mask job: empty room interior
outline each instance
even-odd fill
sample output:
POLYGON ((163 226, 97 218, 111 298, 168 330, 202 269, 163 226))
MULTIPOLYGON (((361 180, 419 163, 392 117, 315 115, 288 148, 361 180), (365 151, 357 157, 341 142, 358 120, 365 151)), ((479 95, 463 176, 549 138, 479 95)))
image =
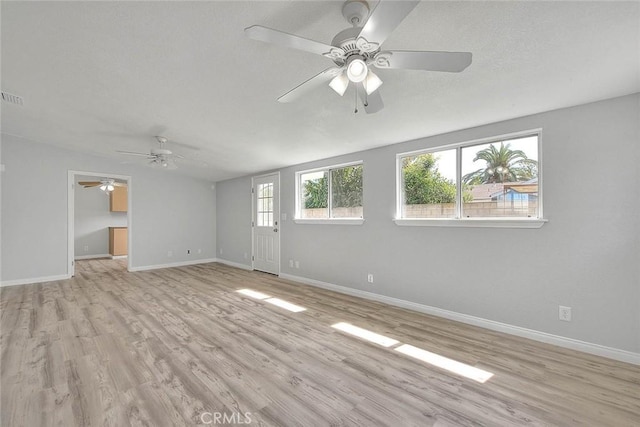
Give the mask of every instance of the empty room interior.
POLYGON ((0 6, 1 87, 0 194, 0 426, 141 426, 242 425, 267 426, 640 426, 640 1, 147 1, 1 1, 0 6))

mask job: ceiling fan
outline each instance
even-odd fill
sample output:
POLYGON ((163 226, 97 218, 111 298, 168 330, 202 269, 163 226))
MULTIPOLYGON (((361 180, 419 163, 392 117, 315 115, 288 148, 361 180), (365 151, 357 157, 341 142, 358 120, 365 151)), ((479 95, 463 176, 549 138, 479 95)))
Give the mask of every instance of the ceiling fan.
POLYGON ((382 81, 372 70, 373 66, 380 69, 405 69, 452 72, 461 72, 471 64, 472 54, 467 52, 419 51, 393 51, 381 50, 381 46, 387 38, 420 1, 390 1, 380 0, 376 8, 370 13, 369 4, 363 0, 347 0, 343 5, 342 14, 352 27, 339 32, 329 45, 258 25, 245 28, 245 34, 252 39, 310 52, 324 56, 332 60, 335 65, 319 73, 278 98, 278 102, 291 102, 329 81, 329 86, 342 97, 351 82, 355 86, 358 97, 362 102, 367 113, 376 113, 384 107, 381 97, 377 89, 382 85, 382 81))
POLYGON ((175 163, 175 158, 182 159, 186 158, 169 150, 170 149, 165 148, 168 141, 168 139, 162 136, 155 136, 160 148, 152 148, 149 153, 143 153, 117 150, 118 153, 126 155, 144 157, 149 160, 149 165, 167 169, 177 169, 177 165, 175 163))
POLYGON ((118 182, 113 179, 102 179, 99 181, 80 181, 77 183, 85 188, 98 187, 103 191, 108 192, 113 191, 115 187, 125 187, 128 185, 125 183, 118 182))

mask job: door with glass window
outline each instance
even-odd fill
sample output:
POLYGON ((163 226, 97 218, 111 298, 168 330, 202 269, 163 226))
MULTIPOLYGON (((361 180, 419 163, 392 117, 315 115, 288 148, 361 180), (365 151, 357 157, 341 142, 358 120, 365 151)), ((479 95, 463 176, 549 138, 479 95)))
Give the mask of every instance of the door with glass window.
POLYGON ((253 178, 253 204, 253 228, 253 269, 279 275, 280 267, 280 250, 279 246, 280 242, 279 211, 279 174, 273 174, 253 178))

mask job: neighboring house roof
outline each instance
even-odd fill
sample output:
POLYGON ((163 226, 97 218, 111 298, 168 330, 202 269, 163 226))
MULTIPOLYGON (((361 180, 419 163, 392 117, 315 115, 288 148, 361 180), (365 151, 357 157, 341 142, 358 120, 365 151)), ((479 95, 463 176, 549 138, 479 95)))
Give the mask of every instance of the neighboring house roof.
POLYGON ((538 178, 534 178, 528 181, 518 182, 480 184, 471 186, 472 201, 475 202, 490 201, 501 194, 511 191, 523 194, 538 194, 538 178))
POLYGON ((472 200, 477 202, 482 201, 490 201, 494 194, 503 192, 503 183, 492 183, 490 184, 480 184, 471 186, 471 190, 472 200))
POLYGON ((506 191, 511 190, 518 193, 527 194, 538 194, 538 183, 533 184, 517 183, 508 183, 503 185, 506 191))

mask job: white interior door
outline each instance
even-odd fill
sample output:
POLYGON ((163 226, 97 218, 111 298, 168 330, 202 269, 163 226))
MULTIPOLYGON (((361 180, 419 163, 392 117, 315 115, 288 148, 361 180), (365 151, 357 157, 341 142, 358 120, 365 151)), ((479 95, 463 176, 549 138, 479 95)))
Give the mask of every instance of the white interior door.
POLYGON ((253 258, 253 269, 275 274, 279 274, 280 268, 280 253, 279 210, 279 174, 273 174, 253 178, 253 258))

